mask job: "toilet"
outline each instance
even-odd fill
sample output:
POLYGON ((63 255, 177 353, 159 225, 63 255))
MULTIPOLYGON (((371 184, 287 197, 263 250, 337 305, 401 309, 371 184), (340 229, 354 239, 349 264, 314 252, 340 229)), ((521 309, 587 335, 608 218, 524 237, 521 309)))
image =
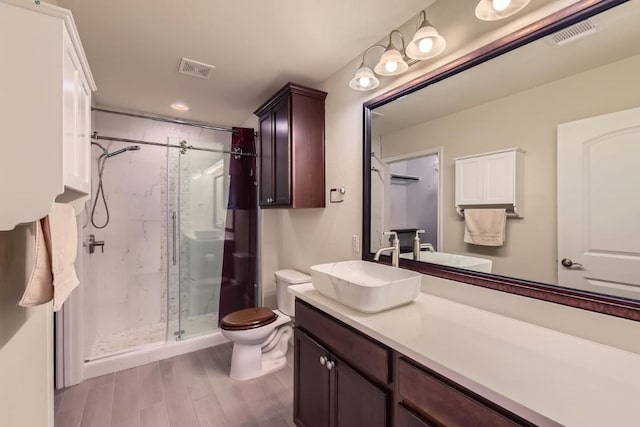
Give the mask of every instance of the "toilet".
POLYGON ((285 366, 288 345, 293 333, 291 322, 294 315, 295 297, 287 291, 288 286, 312 282, 310 276, 297 271, 288 269, 275 271, 278 310, 274 310, 264 307, 256 307, 244 309, 226 315, 221 322, 221 332, 228 339, 234 343, 231 362, 230 377, 236 380, 249 380, 278 370, 285 366))

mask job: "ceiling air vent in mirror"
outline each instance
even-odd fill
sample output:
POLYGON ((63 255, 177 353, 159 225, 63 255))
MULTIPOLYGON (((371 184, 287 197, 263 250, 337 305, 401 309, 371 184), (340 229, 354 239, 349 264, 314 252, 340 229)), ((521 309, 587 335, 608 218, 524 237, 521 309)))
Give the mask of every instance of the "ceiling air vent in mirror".
POLYGON ((180 63, 179 69, 179 73, 203 79, 209 79, 212 73, 215 66, 193 60, 189 59, 183 57, 180 63))
POLYGON ((597 32, 597 28, 592 20, 587 19, 559 31, 548 36, 547 39, 557 46, 562 46, 597 32))

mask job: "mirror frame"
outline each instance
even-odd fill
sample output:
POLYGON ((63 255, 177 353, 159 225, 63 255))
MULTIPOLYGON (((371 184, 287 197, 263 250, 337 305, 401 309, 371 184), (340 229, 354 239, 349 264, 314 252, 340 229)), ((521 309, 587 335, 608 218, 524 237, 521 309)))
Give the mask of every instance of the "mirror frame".
MULTIPOLYGON (((429 72, 367 101, 363 105, 363 201, 362 260, 373 261, 374 254, 370 252, 371 200, 371 110, 471 68, 482 63, 623 3, 630 0, 581 0, 567 7, 429 72)), ((424 274, 527 297, 632 320, 640 321, 640 301, 611 296, 548 284, 509 277, 476 272, 445 266, 411 260, 401 259, 400 267, 424 274)), ((390 256, 382 256, 383 263, 390 264, 390 256)))

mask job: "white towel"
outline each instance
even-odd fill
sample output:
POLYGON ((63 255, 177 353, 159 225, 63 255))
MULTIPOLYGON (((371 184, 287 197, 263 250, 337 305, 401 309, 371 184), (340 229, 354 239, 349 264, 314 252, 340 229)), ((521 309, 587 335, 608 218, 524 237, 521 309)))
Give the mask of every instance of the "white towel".
MULTIPOLYGON (((26 226, 30 232, 23 237, 26 241, 25 251, 20 251, 25 257, 23 261, 30 270, 29 274, 26 276, 27 284, 21 300, 19 301, 19 305, 25 307, 29 307, 47 303, 53 299, 54 293, 50 254, 47 246, 43 228, 44 218, 26 226)), ((13 256, 21 256, 15 252, 13 256)), ((17 228, 14 232, 18 232, 17 228)))
POLYGON ((490 246, 501 246, 505 243, 506 223, 506 209, 464 209, 465 227, 464 242, 477 245, 490 246))
POLYGON ((51 258, 51 264, 53 276, 54 299, 53 310, 58 311, 64 302, 79 283, 75 270, 74 264, 77 254, 78 241, 75 211, 71 205, 60 203, 54 203, 52 210, 44 222, 43 227, 51 258))

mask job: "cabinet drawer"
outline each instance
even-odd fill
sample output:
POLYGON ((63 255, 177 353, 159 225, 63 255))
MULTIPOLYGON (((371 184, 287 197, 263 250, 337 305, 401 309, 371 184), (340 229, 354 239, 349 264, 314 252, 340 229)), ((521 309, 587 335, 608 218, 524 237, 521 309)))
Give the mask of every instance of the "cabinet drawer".
POLYGON ((305 330, 324 345, 327 349, 351 365, 357 367, 360 372, 385 384, 389 384, 389 368, 391 357, 390 350, 364 336, 325 314, 296 299, 295 316, 296 326, 305 330))
POLYGON ((424 420, 403 407, 402 405, 397 405, 396 410, 396 415, 395 426, 400 427, 436 427, 432 424, 430 424, 424 420))
POLYGON ((472 392, 464 390, 461 386, 449 381, 444 380, 436 374, 430 373, 409 363, 401 358, 398 363, 398 389, 400 397, 406 405, 416 409, 420 413, 442 425, 467 427, 476 426, 490 426, 494 427, 513 426, 530 426, 531 424, 510 413, 503 409, 499 409, 479 396, 474 396, 472 392))

